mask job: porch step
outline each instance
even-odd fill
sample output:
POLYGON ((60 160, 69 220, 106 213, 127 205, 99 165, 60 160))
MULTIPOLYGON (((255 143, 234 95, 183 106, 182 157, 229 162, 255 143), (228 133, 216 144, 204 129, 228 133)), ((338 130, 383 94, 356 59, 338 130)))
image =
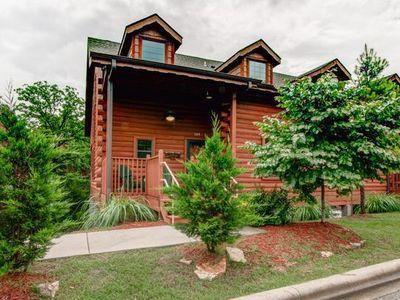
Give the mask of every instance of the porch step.
MULTIPOLYGON (((164 206, 165 204, 170 202, 171 201, 169 197, 165 195, 162 195, 160 199, 161 209, 161 214, 163 218, 164 221, 169 224, 172 224, 172 219, 173 219, 172 215, 168 213, 164 206)), ((181 223, 186 222, 188 221, 184 219, 179 216, 174 216, 174 223, 181 223)))

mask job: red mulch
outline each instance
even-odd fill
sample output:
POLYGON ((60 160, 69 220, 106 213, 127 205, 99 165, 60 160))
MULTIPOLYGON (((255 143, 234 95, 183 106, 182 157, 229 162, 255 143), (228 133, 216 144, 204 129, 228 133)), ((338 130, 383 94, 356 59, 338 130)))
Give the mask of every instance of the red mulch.
POLYGON ((32 293, 32 287, 37 284, 49 281, 48 275, 20 272, 3 275, 0 279, 0 300, 23 300, 38 299, 38 297, 32 293))
POLYGON ((320 251, 329 251, 335 253, 351 248, 350 242, 360 242, 361 238, 352 231, 344 227, 332 223, 310 222, 306 223, 296 223, 283 226, 265 226, 266 233, 247 237, 242 240, 238 243, 238 247, 244 250, 251 260, 256 260, 261 257, 267 255, 272 265, 283 265, 288 264, 291 259, 299 258, 304 256, 321 257, 320 251))
POLYGON ((146 221, 140 221, 136 222, 127 222, 120 225, 115 226, 109 229, 112 229, 110 230, 124 229, 137 228, 146 227, 150 227, 163 225, 167 225, 168 224, 163 221, 152 221, 154 222, 146 221))
MULTIPOLYGON (((332 223, 308 222, 304 223, 296 223, 283 226, 264 226, 267 233, 244 237, 238 240, 237 246, 245 252, 246 259, 251 263, 258 263, 260 259, 266 258, 268 263, 276 270, 283 271, 288 267, 296 264, 295 259, 307 256, 310 258, 321 258, 321 251, 329 251, 335 253, 339 253, 351 248, 350 242, 360 242, 361 238, 352 231, 346 228, 332 223)), ((202 244, 187 246, 182 246, 182 253, 184 257, 198 263, 209 260, 215 260, 219 256, 208 254, 206 247, 202 244)))

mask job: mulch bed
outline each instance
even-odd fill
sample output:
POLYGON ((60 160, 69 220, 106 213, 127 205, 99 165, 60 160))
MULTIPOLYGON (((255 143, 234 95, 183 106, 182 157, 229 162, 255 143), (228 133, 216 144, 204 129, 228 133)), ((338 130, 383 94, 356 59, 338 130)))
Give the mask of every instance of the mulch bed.
POLYGON ((4 275, 0 277, 0 300, 24 300, 39 299, 37 295, 33 293, 32 288, 35 284, 43 283, 50 281, 49 276, 42 274, 29 273, 21 272, 17 272, 4 275))
MULTIPOLYGON (((360 242, 361 238, 352 231, 346 228, 332 223, 310 222, 296 223, 283 226, 265 226, 266 233, 250 236, 242 237, 237 241, 236 246, 244 251, 246 258, 250 264, 257 264, 261 259, 265 259, 275 270, 282 271, 291 266, 296 264, 295 260, 302 257, 317 258, 321 258, 321 251, 328 251, 334 253, 339 253, 351 248, 350 242, 360 242)), ((215 260, 217 256, 209 254, 203 244, 197 244, 195 245, 183 246, 181 251, 184 257, 198 263, 209 260, 215 260)))

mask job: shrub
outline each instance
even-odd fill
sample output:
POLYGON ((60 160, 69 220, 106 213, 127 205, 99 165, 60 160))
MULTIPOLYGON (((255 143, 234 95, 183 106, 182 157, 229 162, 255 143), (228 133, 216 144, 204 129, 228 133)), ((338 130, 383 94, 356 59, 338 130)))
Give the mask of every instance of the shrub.
MULTIPOLYGON (((371 213, 380 213, 389 212, 400 211, 400 200, 393 195, 381 194, 375 194, 367 196, 366 200, 365 209, 366 207, 366 212, 371 213)), ((357 205, 353 208, 355 213, 360 213, 360 207, 361 206, 357 205)))
POLYGON ((0 107, 0 270, 4 271, 8 269, 15 270, 22 268, 27 269, 31 262, 44 255, 54 235, 62 229, 64 224, 62 220, 68 211, 68 205, 62 201, 63 194, 60 188, 60 180, 54 172, 55 166, 53 162, 56 152, 54 144, 45 135, 28 129, 26 123, 5 107, 0 107))
MULTIPOLYGON (((293 220, 294 221, 296 222, 301 221, 310 221, 317 220, 321 219, 321 206, 318 204, 312 203, 314 204, 307 203, 294 207, 293 220)), ((331 217, 332 213, 331 209, 330 207, 326 207, 324 217, 327 218, 331 217)))
POLYGON ((174 206, 174 213, 188 220, 188 223, 180 224, 177 227, 190 236, 200 237, 207 247, 210 252, 215 252, 217 247, 222 243, 233 241, 236 236, 234 232, 242 225, 241 199, 235 196, 240 186, 231 180, 242 172, 236 166, 236 161, 233 157, 230 145, 221 140, 218 122, 214 117, 213 124, 213 135, 206 138, 205 147, 198 154, 195 161, 189 161, 185 163, 186 173, 179 173, 177 176, 181 183, 180 187, 175 185, 165 189, 165 191, 172 199, 174 206))
POLYGON ((288 197, 288 192, 285 190, 278 190, 268 191, 260 190, 253 193, 252 194, 249 201, 253 211, 259 218, 254 225, 260 226, 269 225, 282 225, 290 223, 291 221, 293 209, 291 200, 288 197))
POLYGON ((127 221, 152 221, 156 220, 156 213, 144 203, 145 199, 141 197, 139 197, 132 199, 125 197, 116 196, 114 195, 105 206, 92 212, 88 211, 85 217, 84 216, 83 228, 86 229, 97 227, 111 227, 127 221))

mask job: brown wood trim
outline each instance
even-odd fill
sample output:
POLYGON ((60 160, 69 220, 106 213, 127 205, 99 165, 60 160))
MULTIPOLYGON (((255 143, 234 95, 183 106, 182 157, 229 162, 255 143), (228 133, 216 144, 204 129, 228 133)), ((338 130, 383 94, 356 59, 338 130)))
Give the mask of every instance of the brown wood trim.
POLYGON ((137 145, 138 145, 137 141, 140 140, 150 140, 152 141, 152 145, 151 156, 154 156, 155 154, 155 138, 150 136, 135 136, 134 139, 134 147, 133 151, 134 155, 134 158, 138 158, 137 155, 137 145))

